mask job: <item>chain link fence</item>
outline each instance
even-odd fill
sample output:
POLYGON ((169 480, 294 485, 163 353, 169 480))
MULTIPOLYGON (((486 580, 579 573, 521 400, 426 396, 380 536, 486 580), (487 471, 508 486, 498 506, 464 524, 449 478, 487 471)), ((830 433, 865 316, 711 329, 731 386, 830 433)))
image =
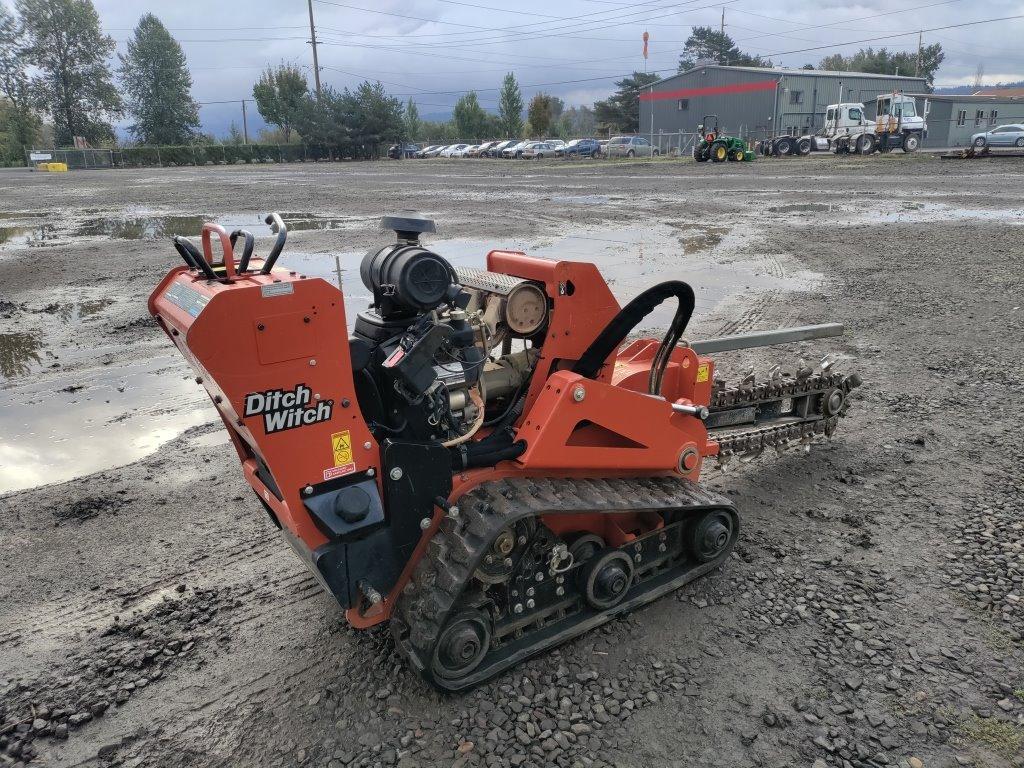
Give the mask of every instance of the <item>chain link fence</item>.
POLYGON ((252 144, 236 145, 219 145, 142 146, 117 149, 33 149, 25 152, 26 164, 31 167, 44 162, 66 162, 69 169, 88 169, 134 167, 163 167, 271 163, 332 161, 350 157, 350 153, 344 153, 336 147, 318 145, 282 144, 252 144))

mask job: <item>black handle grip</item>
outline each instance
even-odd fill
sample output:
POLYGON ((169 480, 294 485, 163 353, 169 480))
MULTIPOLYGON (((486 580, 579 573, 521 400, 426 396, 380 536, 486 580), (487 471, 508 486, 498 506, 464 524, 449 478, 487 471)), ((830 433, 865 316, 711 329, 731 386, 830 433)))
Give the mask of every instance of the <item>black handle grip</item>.
POLYGON ((198 248, 186 238, 179 236, 173 236, 173 242, 178 253, 191 265, 203 272, 206 277, 211 280, 219 280, 219 278, 198 248))
POLYGON ((261 274, 269 274, 279 256, 283 249, 287 239, 287 228, 280 216, 276 213, 269 213, 265 219, 265 223, 270 225, 272 232, 277 233, 277 238, 261 270, 261 274))
POLYGON ((237 229, 230 234, 230 242, 233 249, 239 235, 244 238, 243 250, 241 258, 238 265, 238 272, 243 273, 247 271, 248 265, 254 250, 255 239, 251 232, 243 229, 237 229))

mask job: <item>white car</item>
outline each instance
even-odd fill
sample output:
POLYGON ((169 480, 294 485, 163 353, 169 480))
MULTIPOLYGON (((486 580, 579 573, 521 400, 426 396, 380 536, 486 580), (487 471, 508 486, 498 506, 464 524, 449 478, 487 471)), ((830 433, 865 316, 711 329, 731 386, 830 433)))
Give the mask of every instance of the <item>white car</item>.
POLYGON ((466 144, 453 144, 444 148, 439 154, 438 156, 450 158, 458 156, 456 153, 460 152, 470 145, 466 144))
POLYGON ((457 157, 462 158, 469 157, 471 152, 476 149, 480 145, 474 145, 470 144, 465 146, 460 150, 453 152, 452 157, 457 157))
POLYGON ((560 148, 564 148, 566 146, 566 142, 560 139, 545 139, 543 142, 550 145, 556 149, 560 148))

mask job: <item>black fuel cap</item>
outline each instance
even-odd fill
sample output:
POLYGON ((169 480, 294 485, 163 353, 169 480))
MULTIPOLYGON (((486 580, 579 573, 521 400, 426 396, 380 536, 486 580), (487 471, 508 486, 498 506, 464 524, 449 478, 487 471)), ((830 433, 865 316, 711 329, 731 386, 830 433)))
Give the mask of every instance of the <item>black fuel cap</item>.
POLYGON ((371 500, 366 491, 358 487, 348 487, 338 492, 335 497, 334 512, 343 520, 348 523, 355 523, 363 520, 368 515, 371 505, 371 500))

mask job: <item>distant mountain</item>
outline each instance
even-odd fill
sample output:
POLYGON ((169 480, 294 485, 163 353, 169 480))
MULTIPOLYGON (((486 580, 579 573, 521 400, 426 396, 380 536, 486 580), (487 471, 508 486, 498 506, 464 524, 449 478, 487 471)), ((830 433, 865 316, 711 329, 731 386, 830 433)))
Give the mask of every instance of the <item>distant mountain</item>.
MULTIPOLYGON (((970 95, 981 88, 971 85, 963 85, 961 86, 936 86, 934 93, 938 95, 970 95)), ((985 89, 1020 87, 1024 87, 1024 81, 1018 81, 1009 83, 1000 83, 996 85, 991 85, 981 86, 985 89)))

